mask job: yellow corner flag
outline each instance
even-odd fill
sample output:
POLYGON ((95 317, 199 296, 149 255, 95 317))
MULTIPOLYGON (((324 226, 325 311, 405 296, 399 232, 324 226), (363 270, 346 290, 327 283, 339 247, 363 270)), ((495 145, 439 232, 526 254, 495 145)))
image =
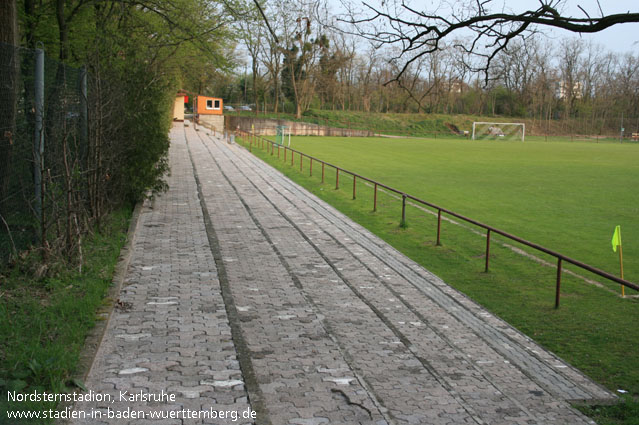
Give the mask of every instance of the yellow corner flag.
POLYGON ((614 233, 612 239, 612 248, 614 252, 616 252, 618 246, 621 246, 621 236, 620 225, 616 225, 614 233))

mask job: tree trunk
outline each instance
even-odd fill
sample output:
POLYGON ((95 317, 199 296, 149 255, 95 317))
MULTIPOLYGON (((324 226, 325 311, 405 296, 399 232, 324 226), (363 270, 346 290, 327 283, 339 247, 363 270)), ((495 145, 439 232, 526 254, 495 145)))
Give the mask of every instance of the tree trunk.
POLYGON ((0 214, 2 214, 4 207, 8 207, 6 200, 9 189, 10 166, 16 128, 17 88, 19 65, 17 50, 13 48, 17 43, 17 9, 15 0, 0 1, 0 41, 8 46, 0 46, 0 67, 4 80, 0 86, 0 108, 3 112, 0 116, 0 204, 0 214))
POLYGON ((59 34, 59 59, 63 62, 67 59, 68 55, 67 48, 68 50, 68 28, 64 11, 65 0, 56 0, 56 17, 58 26, 59 34))
POLYGON ((257 75, 258 69, 257 64, 257 60, 254 56, 253 61, 252 68, 253 74, 252 78, 253 82, 253 96, 255 108, 254 112, 257 117, 258 114, 259 105, 258 101, 257 80, 257 75))

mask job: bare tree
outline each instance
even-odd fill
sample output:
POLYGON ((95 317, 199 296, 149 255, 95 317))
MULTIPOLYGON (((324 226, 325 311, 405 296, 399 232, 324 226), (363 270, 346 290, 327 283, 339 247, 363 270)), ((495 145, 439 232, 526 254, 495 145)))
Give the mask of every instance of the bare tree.
POLYGON ((243 44, 246 49, 251 61, 251 65, 253 96, 253 102, 255 106, 255 113, 257 116, 259 107, 257 86, 259 74, 260 55, 265 36, 265 30, 262 24, 262 16, 254 3, 248 2, 245 4, 241 4, 231 7, 227 6, 231 12, 236 15, 236 23, 238 30, 238 35, 243 44))
POLYGON ((558 85, 559 97, 564 101, 566 109, 566 118, 571 116, 575 108, 575 101, 581 97, 581 90, 582 84, 579 78, 579 68, 583 46, 579 40, 575 39, 565 40, 561 45, 559 53, 561 80, 558 85))
POLYGON ((320 34, 322 28, 319 22, 314 18, 317 12, 318 4, 313 0, 309 3, 299 0, 289 1, 279 5, 281 14, 286 14, 290 17, 289 22, 295 22, 295 24, 284 28, 283 41, 285 45, 283 61, 284 65, 282 79, 286 83, 289 90, 288 96, 294 100, 295 106, 295 115, 297 119, 301 118, 303 112, 307 110, 315 94, 317 75, 317 67, 319 56, 324 44, 327 40, 325 36, 320 34))
POLYGON ((280 75, 282 68, 282 61, 283 53, 278 44, 278 41, 271 37, 266 36, 266 42, 261 44, 261 52, 260 56, 262 64, 265 66, 270 76, 270 83, 273 89, 274 95, 274 99, 273 112, 278 113, 279 111, 279 103, 281 86, 280 75))
POLYGON ((514 39, 528 36, 544 27, 560 28, 575 33, 595 33, 617 24, 639 21, 639 6, 632 12, 613 14, 605 14, 598 1, 596 9, 587 10, 579 6, 582 15, 574 16, 561 12, 567 0, 538 0, 538 8, 519 12, 509 10, 500 2, 492 0, 452 0, 448 2, 433 2, 431 7, 413 5, 407 0, 380 0, 376 3, 363 1, 359 7, 349 0, 342 0, 349 11, 339 19, 352 25, 350 30, 380 45, 387 44, 400 46, 398 58, 403 58, 403 65, 393 79, 398 80, 411 64, 423 56, 442 49, 444 41, 458 34, 473 33, 468 43, 459 46, 479 59, 475 64, 469 64, 474 70, 483 70, 488 81, 488 71, 494 58, 514 39))

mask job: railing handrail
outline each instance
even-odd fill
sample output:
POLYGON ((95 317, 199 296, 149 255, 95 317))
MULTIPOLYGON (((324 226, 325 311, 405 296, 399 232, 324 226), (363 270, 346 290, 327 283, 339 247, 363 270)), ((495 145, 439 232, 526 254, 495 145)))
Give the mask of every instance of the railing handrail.
MULTIPOLYGON (((421 204, 437 210, 441 214, 442 212, 491 232, 493 232, 514 241, 552 256, 561 261, 565 261, 592 273, 630 288, 639 291, 639 285, 611 274, 605 271, 562 254, 530 241, 468 217, 401 191, 385 184, 320 159, 309 155, 297 150, 277 143, 259 136, 240 130, 248 136, 258 137, 263 141, 274 145, 281 146, 285 149, 318 162, 352 176, 368 182, 400 195, 405 199, 407 198, 421 204)), ((561 268, 561 262, 559 262, 557 267, 561 268)), ((560 279, 559 272, 558 274, 558 280, 560 279)))

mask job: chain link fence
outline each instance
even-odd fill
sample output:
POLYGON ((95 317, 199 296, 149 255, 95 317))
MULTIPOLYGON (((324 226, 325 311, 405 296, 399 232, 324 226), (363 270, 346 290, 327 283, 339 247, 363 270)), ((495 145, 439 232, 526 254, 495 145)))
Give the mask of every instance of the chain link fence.
POLYGON ((67 251, 80 249, 82 218, 88 201, 87 174, 88 133, 87 74, 81 69, 73 68, 45 56, 43 51, 20 48, 0 43, 0 72, 3 76, 0 86, 0 266, 22 251, 35 245, 49 249, 62 248, 67 251))

